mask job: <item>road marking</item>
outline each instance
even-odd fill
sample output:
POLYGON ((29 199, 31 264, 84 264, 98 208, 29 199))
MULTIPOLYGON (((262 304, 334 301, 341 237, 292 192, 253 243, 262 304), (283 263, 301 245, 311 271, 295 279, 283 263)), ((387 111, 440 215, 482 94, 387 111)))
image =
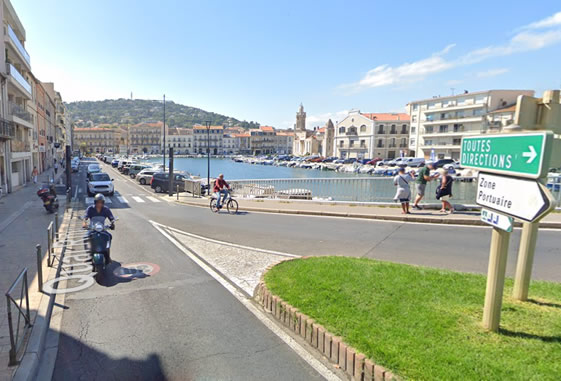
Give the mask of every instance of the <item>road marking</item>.
POLYGON ((128 203, 127 199, 122 196, 117 196, 117 198, 119 201, 119 202, 123 203, 127 203, 128 205, 128 203))
MULTIPOLYGON (((88 204, 93 204, 94 202, 94 198, 92 197, 86 197, 85 199, 85 203, 88 204)), ((106 197, 105 199, 105 203, 107 204, 111 204, 112 202, 111 198, 110 197, 106 197)))
POLYGON ((137 196, 132 196, 132 199, 139 203, 144 203, 145 201, 141 198, 137 196))
POLYGON ((321 375, 326 379, 331 381, 340 381, 339 377, 327 367, 313 356, 293 338, 285 332, 270 319, 249 299, 239 290, 213 269, 184 247, 174 238, 164 230, 165 226, 150 220, 149 222, 163 235, 188 257, 224 287, 228 291, 271 331, 282 340, 305 361, 321 375))
POLYGON ((156 202, 157 203, 161 201, 156 198, 152 196, 146 196, 147 199, 153 202, 156 202))

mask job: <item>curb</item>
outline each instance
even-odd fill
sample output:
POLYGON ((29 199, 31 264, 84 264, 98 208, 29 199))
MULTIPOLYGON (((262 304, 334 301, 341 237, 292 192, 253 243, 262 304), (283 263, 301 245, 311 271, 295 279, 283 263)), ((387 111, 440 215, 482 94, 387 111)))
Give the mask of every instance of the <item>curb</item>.
MULTIPOLYGON (((333 367, 342 370, 352 381, 400 381, 399 377, 384 367, 375 363, 363 354, 344 342, 342 338, 334 335, 326 330, 323 326, 274 294, 266 287, 264 280, 264 275, 277 264, 268 266, 254 292, 254 300, 278 322, 285 326, 290 331, 304 340, 314 348, 316 352, 331 363, 333 367)), ((306 259, 304 258, 287 259, 287 260, 306 259)))
MULTIPOLYGON (((45 346, 54 304, 57 294, 50 294, 43 292, 29 340, 22 359, 15 372, 13 379, 15 381, 30 381, 36 378, 39 366, 45 346)), ((48 279, 45 279, 44 283, 59 276, 61 270, 62 260, 65 251, 65 247, 60 248, 55 248, 55 254, 60 259, 56 268, 50 268, 48 279)), ((71 206, 64 213, 62 222, 59 230, 69 229, 69 217, 73 211, 71 206)))
MULTIPOLYGON (((298 210, 286 209, 277 209, 250 207, 246 207, 240 206, 238 210, 243 211, 270 213, 296 215, 321 216, 331 217, 350 218, 401 222, 428 223, 451 225, 482 226, 489 226, 479 219, 471 219, 465 218, 451 219, 439 217, 434 218, 418 216, 406 216, 382 215, 377 215, 353 213, 332 212, 324 211, 298 210)), ((561 229, 561 222, 539 222, 539 228, 561 229)), ((179 201, 173 200, 173 202, 186 205, 206 208, 209 206, 198 203, 186 201, 179 201)), ((522 227, 523 223, 515 222, 514 227, 522 227)))

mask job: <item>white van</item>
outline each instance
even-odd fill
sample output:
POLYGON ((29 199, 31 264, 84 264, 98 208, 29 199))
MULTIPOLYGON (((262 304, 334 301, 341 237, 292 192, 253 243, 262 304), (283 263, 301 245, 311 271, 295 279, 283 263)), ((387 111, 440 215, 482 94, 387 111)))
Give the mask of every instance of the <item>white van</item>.
POLYGON ((425 164, 425 159, 423 158, 409 158, 405 163, 407 166, 412 167, 419 167, 424 164, 425 164))

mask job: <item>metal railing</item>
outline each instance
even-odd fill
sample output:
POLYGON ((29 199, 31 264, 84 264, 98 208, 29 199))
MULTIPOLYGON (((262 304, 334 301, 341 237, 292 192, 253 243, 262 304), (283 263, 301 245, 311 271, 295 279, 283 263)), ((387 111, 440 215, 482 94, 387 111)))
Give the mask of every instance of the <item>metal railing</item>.
POLYGON ((8 102, 9 110, 10 114, 31 123, 33 122, 33 118, 32 114, 25 110, 25 108, 21 105, 17 104, 13 102, 8 102))
POLYGON ((7 305, 7 316, 10 339, 9 362, 9 366, 18 364, 17 356, 25 340, 26 335, 32 326, 29 305, 29 295, 27 273, 27 268, 24 268, 5 294, 7 305), (15 298, 11 295, 21 282, 21 286, 18 298, 15 298), (12 315, 12 306, 15 306, 17 310, 17 320, 12 315), (14 320, 16 320, 16 324, 14 326, 14 320))
POLYGON ((17 48, 20 53, 23 57, 27 64, 30 64, 30 57, 28 53, 12 28, 8 23, 7 30, 8 34, 11 40, 17 48))
POLYGON ((15 138, 15 126, 13 122, 4 119, 0 119, 0 138, 15 138))
MULTIPOLYGON (((310 178, 274 179, 233 180, 229 182, 236 197, 257 198, 290 199, 323 200, 352 202, 393 203, 397 187, 393 184, 393 177, 373 177, 310 178)), ((452 192, 452 200, 454 204, 475 205, 477 186, 476 177, 462 177, 456 176, 454 180, 452 192)), ((557 202, 556 209, 561 210, 561 174, 548 177, 547 185, 557 202)), ((436 189, 439 184, 438 180, 426 183, 425 197, 424 201, 431 203, 437 202, 436 197, 436 189)), ((416 195, 416 183, 410 183, 412 201, 416 195)))
POLYGON ((16 68, 12 64, 8 63, 6 63, 6 67, 8 68, 8 71, 12 78, 13 78, 28 92, 30 97, 32 94, 32 89, 31 85, 16 68))

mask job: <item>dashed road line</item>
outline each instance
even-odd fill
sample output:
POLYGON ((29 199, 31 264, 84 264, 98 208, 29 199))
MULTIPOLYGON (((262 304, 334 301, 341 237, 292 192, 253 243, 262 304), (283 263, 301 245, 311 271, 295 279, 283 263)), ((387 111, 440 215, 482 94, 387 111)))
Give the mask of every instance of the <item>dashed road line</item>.
POLYGON ((146 196, 147 199, 153 202, 159 202, 161 201, 156 198, 151 196, 146 196))
POLYGON ((137 202, 140 203, 144 203, 145 201, 140 197, 136 196, 132 196, 132 199, 137 202))

